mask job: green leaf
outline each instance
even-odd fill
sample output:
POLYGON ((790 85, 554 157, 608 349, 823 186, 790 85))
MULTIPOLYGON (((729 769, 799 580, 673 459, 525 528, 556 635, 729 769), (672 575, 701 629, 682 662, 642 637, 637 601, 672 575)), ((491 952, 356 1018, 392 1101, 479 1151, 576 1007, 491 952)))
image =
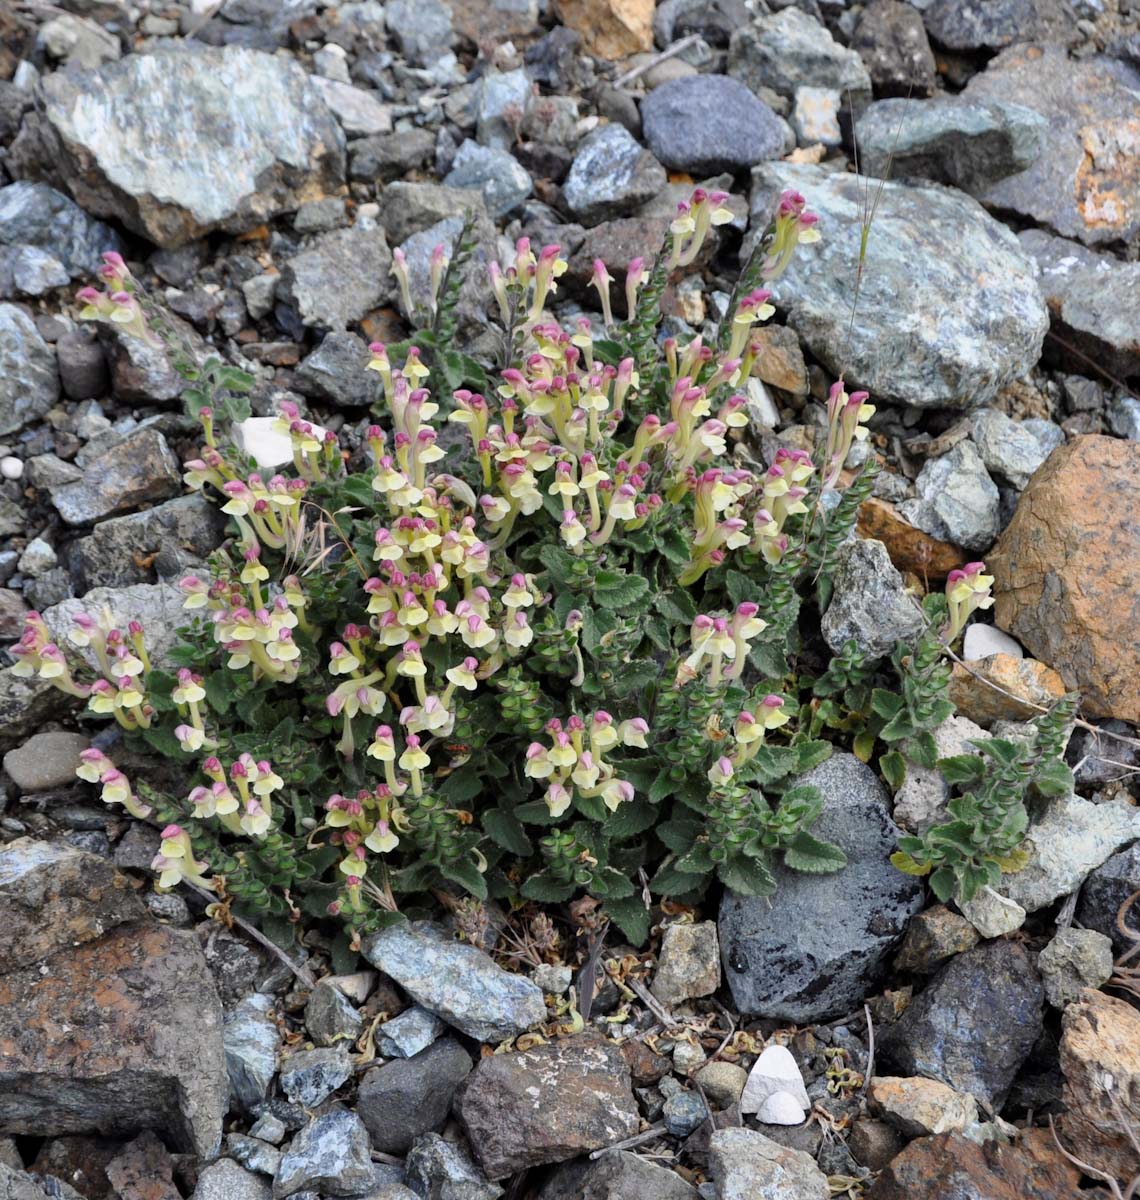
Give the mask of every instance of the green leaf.
POLYGON ((656 539, 657 545, 663 557, 674 565, 683 566, 689 562, 692 552, 690 539, 679 529, 672 527, 661 532, 656 539))
POLYGON ((829 873, 841 870, 847 863, 847 856, 838 846, 815 837, 804 830, 800 830, 784 850, 784 861, 787 866, 798 871, 815 874, 829 873))
POLYGON ((953 897, 956 885, 956 877, 954 872, 950 867, 942 866, 933 872, 930 878, 930 885, 935 895, 941 902, 946 903, 953 897))
POLYGON ((890 857, 890 861, 897 869, 906 874, 914 876, 924 876, 930 873, 931 864, 918 862, 911 854, 901 850, 896 850, 890 857))
POLYGON ((481 794, 486 783, 480 772, 470 762, 450 773, 438 789, 451 805, 459 807, 481 794))
POLYGON ((986 773, 986 764, 984 759, 978 755, 958 755, 937 759, 936 767, 948 784, 972 786, 981 782, 986 773))
POLYGON ((522 896, 534 900, 553 903, 567 900, 577 891, 577 886, 572 883, 568 884, 554 879, 548 872, 544 871, 528 878, 520 888, 522 896))
POLYGON ((514 811, 514 815, 521 821, 529 823, 548 825, 553 824, 556 818, 552 817, 545 801, 541 800, 535 800, 518 805, 514 811))
POLYGON ((595 356, 607 365, 618 366, 624 356, 624 349, 621 343, 611 339, 604 338, 592 340, 592 350, 595 356))
POLYGON ((659 814, 657 807, 645 800, 636 799, 621 804, 616 812, 606 818, 604 823, 607 834, 614 840, 623 840, 643 832, 654 824, 659 814))
POLYGON ((795 757, 791 773, 797 775, 805 774, 831 757, 833 750, 832 744, 824 740, 811 740, 798 743, 792 747, 795 757))
POLYGON ((871 700, 871 707, 875 714, 888 720, 896 716, 904 707, 904 701, 902 697, 882 689, 875 688, 872 693, 871 700))
POLYGON ((651 915, 639 894, 626 897, 607 899, 603 907, 603 912, 621 931, 630 944, 636 947, 642 946, 648 937, 651 915))
POLYGON ((757 581, 737 570, 728 569, 725 576, 725 586, 730 600, 734 606, 744 602, 757 602, 760 586, 757 581))
POLYGON ((690 625, 697 615, 697 609, 690 593, 682 589, 675 589, 668 592, 662 592, 656 598, 654 603, 658 611, 668 620, 674 624, 683 625, 690 625))
POLYGON ((194 760, 188 759, 173 731, 162 726, 152 726, 142 732, 143 739, 154 749, 166 757, 177 759, 185 759, 190 766, 194 760))
POLYGON ((460 885, 470 894, 481 900, 487 899, 487 887, 485 878, 472 861, 465 858, 446 863, 440 864, 439 869, 441 874, 447 879, 460 885))
POLYGON ((673 794, 676 784, 672 777, 670 768, 664 767, 659 772, 654 779, 647 793, 649 801, 653 804, 659 804, 673 794))
POLYGON ((492 840, 512 854, 521 858, 526 857, 533 853, 533 846, 520 821, 515 814, 498 808, 485 810, 480 817, 481 823, 484 830, 492 840))
POLYGON ((713 870, 714 866, 708 842, 699 840, 694 842, 690 848, 676 860, 674 866, 677 871, 686 874, 706 874, 713 870))
POLYGON ((747 896, 765 896, 773 894, 776 889, 776 883, 766 865, 761 861, 741 855, 736 855, 718 866, 717 874, 723 884, 738 895, 747 896))
POLYGON ((1033 784, 1040 794, 1047 797, 1057 797, 1071 794, 1075 786, 1073 771, 1060 759, 1053 759, 1039 765, 1033 777, 1033 784))
POLYGON ((232 696, 229 688, 230 678, 225 671, 215 671, 204 677, 203 685, 206 695, 207 702, 211 709, 219 715, 224 716, 229 712, 232 702, 232 696))
POLYGON ((603 570, 596 574, 593 595, 598 604, 606 608, 615 609, 623 609, 635 603, 649 592, 649 580, 642 575, 633 575, 615 571, 603 570))
POLYGON ((636 890, 634 884, 627 876, 612 868, 605 868, 595 872, 589 890, 599 898, 612 898, 617 899, 632 896, 636 890))
POLYGON ((688 818, 676 818, 659 824, 655 831, 659 839, 671 850, 679 854, 686 852, 704 831, 704 823, 688 818))
POLYGON ((922 731, 914 738, 909 747, 910 758, 918 765, 931 770, 935 767, 938 756, 937 747, 932 734, 927 731, 922 731))
POLYGON ((892 750, 879 758, 879 767, 890 788, 896 792, 902 787, 906 777, 906 761, 902 754, 896 750, 892 750))

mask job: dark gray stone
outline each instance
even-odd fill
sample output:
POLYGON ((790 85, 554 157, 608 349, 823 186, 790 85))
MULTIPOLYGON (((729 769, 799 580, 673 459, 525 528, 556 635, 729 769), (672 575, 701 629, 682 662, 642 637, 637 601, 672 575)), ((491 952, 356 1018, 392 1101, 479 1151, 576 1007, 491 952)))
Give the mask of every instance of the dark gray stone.
POLYGON ((695 34, 711 46, 722 48, 727 46, 732 33, 748 23, 752 16, 741 0, 661 0, 653 14, 653 28, 656 45, 663 50, 682 38, 695 34))
POLYGON ((1030 168, 1042 152, 1049 123, 1030 107, 994 101, 972 103, 956 99, 910 100, 901 98, 878 101, 862 112, 856 124, 861 171, 868 176, 906 180, 925 180, 949 184, 975 195, 1002 179, 1030 168))
POLYGON ((1031 476, 1046 459, 1047 453, 1035 436, 998 409, 982 409, 972 417, 972 436, 984 464, 989 473, 1020 491, 1026 487, 1031 476))
POLYGON ((269 995, 255 993, 242 1001, 227 1015, 223 1032, 223 1040, 231 1099, 248 1112, 267 1097, 277 1066, 277 1059, 282 1037, 270 1014, 274 999, 269 995))
POLYGON ((45 414, 58 400, 60 387, 54 352, 42 339, 33 321, 24 310, 14 305, 0 303, 0 436, 14 433, 45 414))
POLYGON ((998 1112, 1015 1077, 1043 1030, 1042 1009, 1046 994, 1032 960, 1022 945, 994 939, 952 958, 895 1023, 883 1032, 880 1042, 881 1062, 905 1076, 921 1076, 936 1079, 959 1091, 969 1093, 988 1108, 998 1112))
POLYGON ((356 181, 383 183, 398 180, 413 171, 423 169, 431 163, 435 152, 436 138, 432 131, 424 128, 414 128, 354 140, 347 146, 349 178, 356 181))
POLYGON ((227 1134, 226 1145, 229 1155, 248 1170, 274 1177, 280 1167, 281 1153, 276 1147, 254 1137, 233 1133, 227 1134))
POLYGON ((403 54, 413 66, 430 66, 450 51, 454 38, 450 9, 438 0, 391 0, 386 6, 386 26, 403 54))
POLYGON ((365 369, 369 360, 367 345, 361 338, 351 333, 329 332, 316 350, 301 362, 294 374, 295 387, 304 394, 327 400, 339 406, 354 407, 367 407, 377 399, 378 394, 375 381, 365 369))
POLYGON ((72 567, 81 588, 118 587, 147 582, 154 576, 165 579, 176 578, 203 561, 221 543, 226 521, 225 515, 200 494, 178 497, 139 513, 100 521, 90 536, 79 539, 74 545, 72 567))
POLYGON ((309 1121, 294 1138, 283 1155, 273 1187, 275 1200, 290 1196, 305 1189, 312 1189, 330 1197, 347 1197, 360 1192, 373 1180, 368 1133, 360 1119, 352 1112, 334 1110, 309 1121))
POLYGON ((352 1075, 352 1066, 346 1045, 332 1047, 321 1047, 293 1052, 281 1062, 280 1077, 281 1088, 290 1101, 300 1104, 307 1109, 315 1108, 326 1099, 352 1075))
POLYGON ((323 980, 313 989, 305 1009, 305 1025, 317 1046, 327 1047, 342 1042, 352 1043, 359 1034, 363 1023, 361 1014, 344 993, 331 983, 323 980))
POLYGON ((223 1159, 205 1167, 200 1174, 191 1200, 271 1200, 272 1190, 268 1184, 233 1161, 223 1159))
POLYGON ((44 114, 57 152, 51 165, 86 212, 113 217, 162 246, 177 246, 218 228, 243 230, 342 184, 344 175, 343 134, 303 70, 292 59, 240 48, 206 49, 199 48, 134 54, 92 72, 56 72, 43 79, 44 114))
POLYGON ((72 525, 85 524, 146 503, 165 499, 180 492, 182 483, 179 465, 164 437, 151 427, 132 433, 87 464, 81 480, 52 489, 52 501, 63 520, 72 525))
POLYGON ((364 958, 399 984, 413 999, 473 1039, 494 1042, 518 1035, 546 1018, 546 1009, 541 990, 530 980, 503 970, 488 956, 467 943, 457 942, 432 923, 423 921, 394 926, 373 936, 363 945, 364 958))
POLYGON ((507 151, 480 145, 469 138, 460 145, 444 182, 445 187, 463 189, 478 188, 482 195, 488 212, 492 217, 505 216, 521 206, 533 190, 533 183, 528 173, 507 151))
POLYGON ((784 150, 784 133, 782 124, 771 109, 738 80, 722 75, 697 75, 673 80, 653 90, 640 104, 644 136, 656 159, 670 170, 690 172, 699 178, 723 171, 740 171, 761 161, 780 157, 784 150))
POLYGON ((388 299, 393 288, 390 273, 392 259, 383 229, 359 225, 317 236, 305 249, 291 258, 282 269, 276 293, 278 299, 294 307, 301 320, 307 325, 339 331, 388 299))
POLYGON ((663 1109, 663 1117, 667 1132, 677 1138, 686 1138, 695 1131, 710 1115, 704 1101, 696 1091, 681 1091, 669 1097, 665 1102, 663 1109))
POLYGON ((660 163, 621 125, 609 124, 596 129, 581 142, 563 187, 563 196, 567 206, 579 222, 592 225, 611 218, 627 215, 641 204, 653 198, 666 185, 666 174, 660 163))
POLYGON ((1073 33, 1072 9, 1056 0, 932 0, 922 14, 931 40, 949 49, 961 51, 996 50, 1016 42, 1025 42, 1037 39, 1048 42, 1061 42, 1073 33))
POLYGON ((46 251, 34 246, 0 246, 0 298, 37 297, 55 289, 68 286, 71 277, 59 261, 46 251))
POLYGON ((562 1161, 612 1144, 636 1133, 640 1123, 631 1089, 629 1069, 615 1045, 585 1034, 517 1052, 482 1058, 461 1089, 454 1106, 480 1164, 490 1179, 501 1179, 532 1166, 562 1161))
POLYGON ((392 245, 401 245, 412 235, 433 226, 449 217, 462 216, 471 211, 486 218, 487 212, 481 191, 477 187, 460 188, 425 182, 400 181, 389 185, 381 194, 381 220, 392 245))
POLYGON ((446 1121, 456 1089, 471 1072, 473 1063, 466 1051, 453 1038, 443 1038, 413 1057, 397 1059, 371 1070, 365 1075, 358 1091, 356 1111, 368 1129, 375 1149, 404 1156, 423 1133, 440 1131, 446 1121))
POLYGON ((777 13, 761 17, 733 33, 729 46, 728 73, 742 81, 754 92, 767 88, 789 98, 802 86, 839 89, 845 95, 850 92, 856 105, 870 98, 871 80, 858 54, 836 42, 822 24, 797 7, 788 7, 777 13))
MULTIPOLYGON (((1082 888, 1076 914, 1077 921, 1086 928, 1097 931, 1110 937, 1118 955, 1136 944, 1124 935, 1117 926, 1117 919, 1121 906, 1132 894, 1140 889, 1140 841, 1132 846, 1115 854, 1090 872, 1082 888)), ((1136 901, 1128 912, 1126 920, 1129 927, 1140 933, 1140 901, 1136 901)))
POLYGON ((465 1145, 447 1141, 438 1134, 428 1133, 416 1141, 405 1162, 407 1184, 415 1194, 428 1200, 499 1200, 503 1195, 503 1188, 487 1179, 473 1161, 465 1145))
POLYGON ((532 84, 524 69, 518 68, 506 72, 490 71, 484 75, 477 86, 476 118, 477 122, 477 139, 480 144, 508 151, 518 139, 518 133, 527 107, 532 97, 532 84))
POLYGON ((994 184, 978 196, 987 206, 1047 226, 1062 235, 1089 244, 1126 241, 1140 233, 1140 205, 1134 201, 1140 184, 1140 148, 1134 131, 1140 118, 1140 95, 1121 81, 1109 60, 1093 57, 1072 61, 1062 46, 1018 46, 1005 50, 969 82, 962 98, 971 101, 1005 100, 1032 108, 1049 122, 1043 151, 1030 168, 994 184))
POLYGON ((870 183, 877 208, 860 285, 856 321, 850 321, 857 280, 856 265, 868 183, 857 177, 806 165, 763 163, 753 169, 752 240, 765 227, 781 193, 790 186, 803 194, 820 217, 821 242, 798 249, 786 273, 776 285, 775 304, 787 311, 789 323, 817 357, 836 375, 845 371, 850 383, 870 390, 873 400, 924 407, 971 408, 984 403, 1039 360, 1048 320, 1030 262, 1013 234, 969 198, 944 188, 870 183), (986 262, 985 287, 979 287, 975 264, 986 262), (964 241, 974 248, 968 259, 959 252, 964 241))
POLYGON ((898 505, 899 512, 910 522, 932 536, 955 544, 967 550, 984 551, 992 545, 1000 530, 999 493, 973 443, 965 440, 954 447, 949 453, 926 463, 916 481, 917 498, 905 501, 898 505))
POLYGON ((560 1166, 538 1196, 538 1200, 698 1200, 698 1191, 675 1173, 626 1151, 610 1151, 593 1162, 582 1160, 560 1166))
POLYGON ((0 189, 0 244, 12 246, 30 246, 48 252, 64 269, 72 279, 96 273, 101 265, 101 254, 110 251, 123 253, 125 248, 119 235, 107 225, 93 219, 68 197, 45 184, 26 181, 18 181, 0 189))
POLYGON ((104 351, 90 327, 69 330, 56 343, 57 364, 64 395, 71 400, 80 401, 96 398, 104 394, 108 386, 108 369, 104 351))
POLYGON ((859 54, 879 95, 928 95, 934 91, 936 83, 936 64, 920 14, 913 6, 900 0, 873 0, 863 8, 849 43, 859 54))
MULTIPOLYGON (((462 216, 452 216, 412 236, 400 246, 406 258, 409 281, 409 292, 415 312, 407 312, 403 296, 398 294, 397 303, 402 314, 417 328, 430 323, 431 303, 431 258, 436 245, 443 245, 450 258, 464 223, 462 216)), ((459 334, 476 337, 486 329, 489 292, 487 284, 489 263, 495 244, 496 230, 487 218, 476 218, 472 236, 476 243, 460 289, 454 314, 459 334)))
POLYGON ((858 1009, 881 975, 885 959, 903 933, 910 916, 922 908, 923 888, 918 880, 901 874, 888 862, 900 832, 890 817, 888 796, 874 772, 850 754, 836 754, 801 779, 823 791, 825 807, 812 832, 841 846, 850 860, 842 871, 825 875, 805 875, 776 864, 773 869, 779 887, 773 897, 745 898, 727 892, 720 907, 719 926, 724 971, 739 1012, 802 1023, 823 1020, 858 1009))
POLYGON ((852 637, 868 659, 882 658, 891 653, 899 642, 910 642, 924 629, 924 618, 904 587, 902 577, 892 564, 885 546, 879 541, 855 537, 840 547, 833 560, 834 592, 821 623, 822 634, 834 653, 838 653, 852 637))

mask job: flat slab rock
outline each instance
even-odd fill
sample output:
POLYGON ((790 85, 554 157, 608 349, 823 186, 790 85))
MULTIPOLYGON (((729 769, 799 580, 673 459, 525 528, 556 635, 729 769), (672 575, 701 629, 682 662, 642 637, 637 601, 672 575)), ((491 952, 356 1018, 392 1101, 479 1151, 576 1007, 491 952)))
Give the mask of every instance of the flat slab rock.
POLYGON ((731 1128, 715 1131, 709 1139, 709 1169, 715 1183, 717 1200, 826 1200, 831 1194, 826 1177, 809 1154, 783 1145, 758 1132, 741 1128, 731 1128))
POLYGON ((465 1128, 475 1156, 489 1179, 502 1179, 528 1167, 561 1161, 616 1143, 638 1132, 640 1120, 631 1090, 629 1069, 615 1045, 584 1035, 519 1052, 496 1055, 482 1059, 458 1093, 455 1111, 465 1128))
POLYGON ((222 1010, 196 934, 146 922, 119 925, 99 939, 63 949, 44 960, 0 976, 0 1131, 38 1136, 94 1132, 121 1136, 146 1128, 160 1129, 184 1149, 208 1156, 220 1140, 227 1088, 221 1038, 222 1010))
POLYGON ((344 179, 344 140, 338 124, 301 67, 288 58, 237 47, 135 53, 92 72, 53 72, 42 79, 44 119, 58 156, 41 169, 59 175, 84 210, 99 216, 112 216, 162 247, 178 246, 216 229, 238 232, 335 189, 344 179))
POLYGON ((867 180, 809 165, 764 162, 753 169, 751 238, 760 236, 784 189, 795 188, 819 216, 820 243, 799 248, 775 289, 774 302, 815 355, 836 374, 845 370, 850 383, 870 390, 873 400, 918 406, 964 409, 981 405, 1038 361, 1049 319, 1035 279, 1033 265, 1011 231, 988 215, 976 201, 950 189, 885 182, 869 181, 878 206, 860 287, 857 320, 851 325, 867 180), (967 257, 960 252, 965 241, 974 249, 967 257))
POLYGON ((530 980, 503 970, 487 955, 465 943, 457 942, 438 926, 426 921, 396 925, 375 935, 363 947, 364 958, 399 984, 416 1002, 477 1041, 496 1042, 519 1034, 547 1017, 542 991, 530 980))

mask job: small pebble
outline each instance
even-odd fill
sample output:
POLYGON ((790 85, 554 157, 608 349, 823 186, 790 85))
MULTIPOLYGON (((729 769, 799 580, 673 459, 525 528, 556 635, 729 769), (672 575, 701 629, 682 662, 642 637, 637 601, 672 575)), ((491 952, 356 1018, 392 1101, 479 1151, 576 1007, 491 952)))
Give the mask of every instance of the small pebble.
POLYGON ((665 1103, 663 1112, 664 1122, 669 1133, 676 1137, 686 1138, 698 1128, 708 1115, 705 1104, 697 1092, 682 1091, 671 1097, 665 1103))
POLYGON ((9 455, 0 459, 0 476, 9 480, 17 480, 22 477, 24 469, 24 464, 22 460, 14 456, 9 455))

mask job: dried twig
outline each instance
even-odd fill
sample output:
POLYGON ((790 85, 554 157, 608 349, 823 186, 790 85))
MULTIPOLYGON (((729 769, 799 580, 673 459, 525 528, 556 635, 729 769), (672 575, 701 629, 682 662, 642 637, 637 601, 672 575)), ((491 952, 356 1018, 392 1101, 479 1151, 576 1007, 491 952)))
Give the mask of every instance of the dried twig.
POLYGON ((679 1023, 669 1010, 657 1000, 641 981, 630 975, 623 981, 626 987, 633 991, 638 997, 666 1027, 676 1028, 679 1023))
POLYGON ((664 1122, 659 1122, 643 1132, 590 1153, 589 1158, 595 1160, 612 1151, 622 1150, 651 1141, 666 1133, 664 1122))
POLYGON ((860 1093, 865 1096, 874 1070, 875 1050, 875 1033, 869 1004, 864 1003, 864 1010, 867 1026, 868 1052, 866 1069, 860 1093))
POLYGON ((676 42, 644 63, 631 69, 614 81, 613 85, 616 89, 623 87, 663 62, 672 58, 698 43, 701 39, 699 34, 691 34, 676 42))

